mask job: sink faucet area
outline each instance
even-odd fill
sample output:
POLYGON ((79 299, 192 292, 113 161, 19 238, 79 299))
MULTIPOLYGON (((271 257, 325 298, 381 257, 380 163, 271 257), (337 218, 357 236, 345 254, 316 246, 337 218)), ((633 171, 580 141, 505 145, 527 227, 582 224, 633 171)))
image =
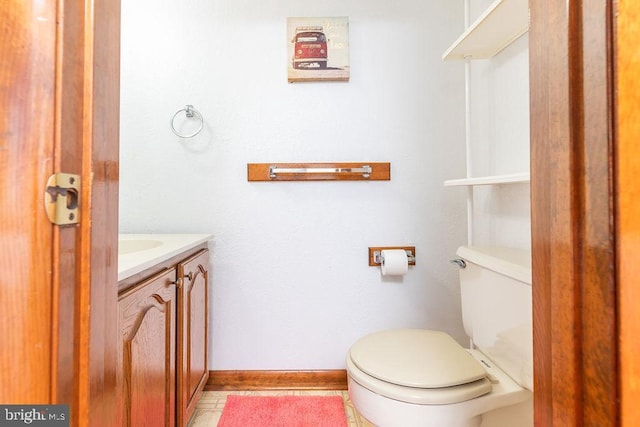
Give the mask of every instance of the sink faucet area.
POLYGON ((210 240, 214 237, 210 234, 120 234, 118 245, 118 281, 122 280, 146 269, 154 265, 162 262, 178 254, 210 240))

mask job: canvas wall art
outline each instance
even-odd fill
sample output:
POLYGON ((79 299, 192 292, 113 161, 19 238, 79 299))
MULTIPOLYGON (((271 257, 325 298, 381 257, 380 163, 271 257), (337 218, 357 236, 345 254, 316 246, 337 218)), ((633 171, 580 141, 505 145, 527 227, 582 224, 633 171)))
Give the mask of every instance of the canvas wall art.
POLYGON ((288 82, 320 81, 348 81, 350 76, 349 61, 349 32, 348 17, 326 17, 322 18, 303 17, 287 18, 288 52, 288 82))

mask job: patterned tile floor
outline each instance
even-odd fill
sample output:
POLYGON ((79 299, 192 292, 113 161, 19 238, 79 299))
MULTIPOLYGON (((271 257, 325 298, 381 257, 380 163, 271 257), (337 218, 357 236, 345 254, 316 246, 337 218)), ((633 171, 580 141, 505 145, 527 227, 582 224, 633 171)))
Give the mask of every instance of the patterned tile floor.
POLYGON ((244 395, 311 395, 330 396, 339 395, 343 398, 348 427, 376 427, 360 416, 352 405, 347 391, 328 391, 314 390, 310 391, 294 390, 287 390, 285 391, 205 391, 197 404, 193 415, 189 423, 188 427, 215 427, 219 421, 226 399, 229 394, 244 395))

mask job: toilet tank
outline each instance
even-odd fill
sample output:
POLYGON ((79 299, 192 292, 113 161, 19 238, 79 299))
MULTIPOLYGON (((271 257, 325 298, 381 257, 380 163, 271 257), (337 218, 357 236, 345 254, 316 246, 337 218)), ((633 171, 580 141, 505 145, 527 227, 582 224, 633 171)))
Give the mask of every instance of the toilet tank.
POLYGON ((464 327, 474 346, 524 388, 533 390, 532 294, 531 289, 531 252, 525 250, 501 247, 470 247, 464 246, 457 249, 457 255, 465 261, 466 267, 459 270, 461 293, 462 316, 464 327))

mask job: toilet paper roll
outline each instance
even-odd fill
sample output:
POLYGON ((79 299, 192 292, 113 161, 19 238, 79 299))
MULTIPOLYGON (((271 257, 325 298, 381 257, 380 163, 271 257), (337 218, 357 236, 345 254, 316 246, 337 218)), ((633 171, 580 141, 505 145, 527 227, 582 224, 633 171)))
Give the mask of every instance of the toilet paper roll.
POLYGON ((406 274, 408 270, 408 260, 407 253, 401 249, 395 249, 391 250, 381 250, 381 272, 383 276, 401 276, 406 274))

